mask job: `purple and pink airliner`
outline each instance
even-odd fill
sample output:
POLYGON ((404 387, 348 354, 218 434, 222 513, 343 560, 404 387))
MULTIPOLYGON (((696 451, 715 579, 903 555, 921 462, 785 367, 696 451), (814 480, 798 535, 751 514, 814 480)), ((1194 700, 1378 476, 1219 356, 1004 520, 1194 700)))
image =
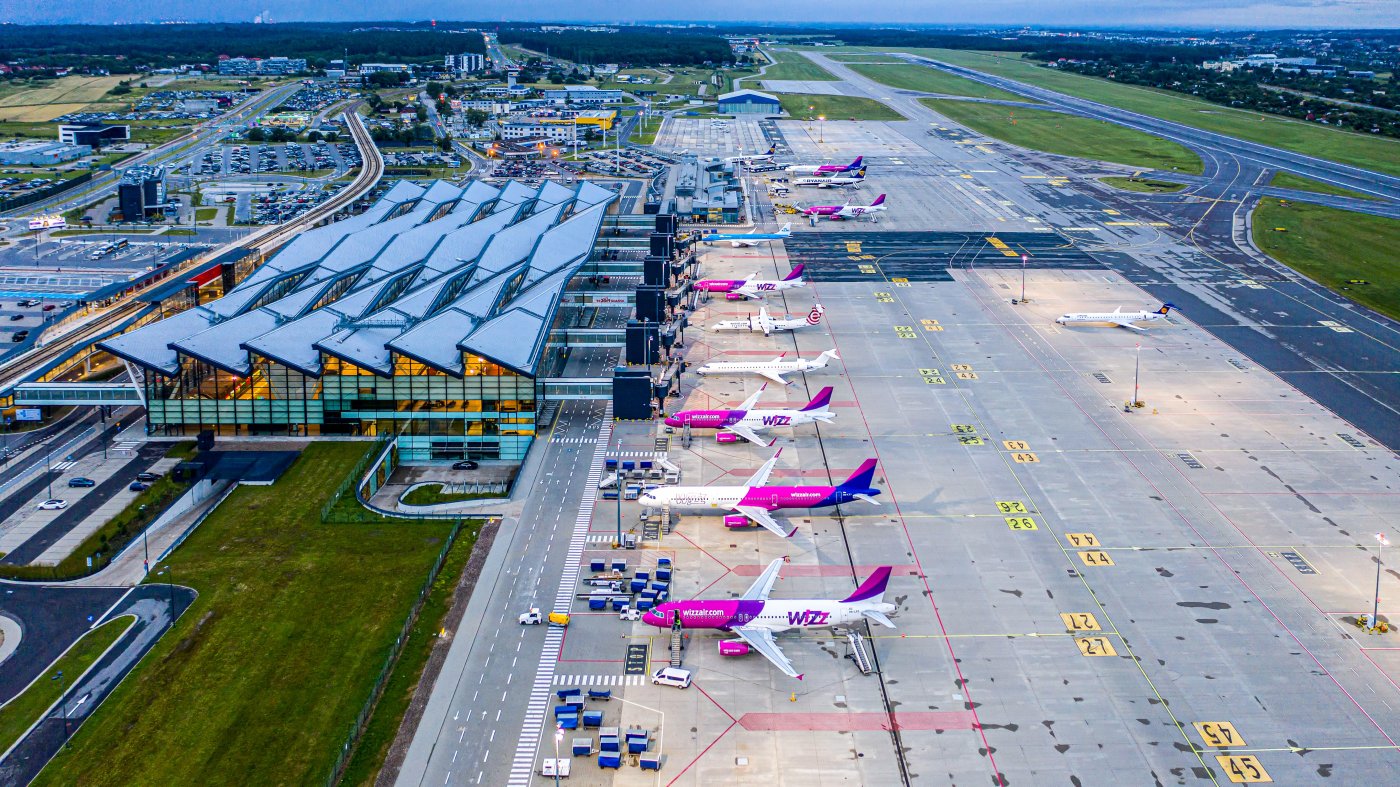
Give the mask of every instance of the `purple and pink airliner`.
POLYGON ((766 441, 757 434, 774 427, 797 427, 817 422, 830 423, 835 414, 828 410, 833 388, 825 387, 808 403, 800 409, 777 408, 757 410, 753 408, 766 388, 766 384, 734 410, 683 410, 666 417, 665 424, 672 427, 690 427, 694 429, 717 429, 716 442, 729 443, 744 439, 760 445, 771 445, 772 441, 766 441))
POLYGON ((888 616, 897 607, 883 600, 892 570, 889 566, 878 567, 849 597, 839 601, 820 599, 770 600, 769 595, 786 559, 780 558, 773 561, 747 591, 739 599, 719 600, 691 600, 662 603, 642 617, 643 622, 661 628, 671 628, 679 624, 680 628, 715 629, 737 635, 737 639, 719 641, 719 653, 723 656, 740 656, 756 650, 789 676, 801 680, 804 674, 798 673, 776 642, 774 634, 793 628, 851 627, 866 619, 890 628, 896 628, 888 616))
POLYGON ((645 491, 639 498, 643 506, 658 508, 705 510, 718 509, 735 513, 724 517, 726 527, 747 527, 751 521, 785 538, 796 532, 796 528, 785 528, 769 514, 779 509, 828 507, 859 500, 879 505, 874 498, 882 491, 872 486, 877 459, 868 459, 847 479, 839 485, 764 486, 782 452, 780 448, 743 486, 659 487, 645 491))
POLYGON ((863 164, 863 156, 859 156, 848 165, 789 165, 785 170, 790 174, 796 175, 815 176, 827 175, 832 176, 844 173, 857 171, 861 169, 863 164))
POLYGON ((804 264, 797 264, 782 280, 758 280, 755 273, 742 280, 706 279, 697 281, 692 285, 695 290, 713 293, 725 293, 727 300, 757 299, 761 300, 767 296, 789 289, 804 287, 806 283, 803 277, 804 264))

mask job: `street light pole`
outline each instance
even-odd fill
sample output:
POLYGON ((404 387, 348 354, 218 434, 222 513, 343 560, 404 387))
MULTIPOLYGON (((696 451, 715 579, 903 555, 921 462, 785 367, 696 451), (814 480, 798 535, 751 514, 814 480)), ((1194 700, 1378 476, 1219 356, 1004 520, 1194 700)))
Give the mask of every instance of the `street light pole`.
POLYGON ((554 776, 554 780, 556 787, 559 785, 560 773, 559 775, 560 765, 560 745, 563 735, 562 727, 556 727, 556 732, 554 737, 555 749, 554 776))
POLYGON ((52 483, 53 477, 51 462, 52 444, 52 436, 46 446, 46 473, 48 493, 47 496, 48 499, 53 499, 52 483))
POLYGON ((819 126, 819 143, 824 143, 824 126, 825 116, 818 116, 819 126))
POLYGON ((1021 276, 1021 295, 1020 302, 1023 303, 1027 302, 1026 295, 1026 270, 1028 259, 1028 254, 1023 253, 1021 256, 1022 265, 1021 276))
POLYGON ((1376 562, 1376 571, 1375 594, 1373 605, 1373 612, 1370 623, 1370 628, 1375 629, 1378 624, 1379 590, 1381 571, 1381 560, 1383 547, 1388 545, 1388 540, 1383 533, 1376 533, 1375 537, 1378 543, 1376 562))

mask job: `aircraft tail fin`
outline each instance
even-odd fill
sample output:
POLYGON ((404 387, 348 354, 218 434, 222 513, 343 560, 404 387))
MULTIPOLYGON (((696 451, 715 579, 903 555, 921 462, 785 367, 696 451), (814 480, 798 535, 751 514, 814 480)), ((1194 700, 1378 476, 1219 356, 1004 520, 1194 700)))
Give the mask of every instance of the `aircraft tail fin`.
POLYGON ((809 313, 806 320, 808 325, 815 325, 819 324, 825 312, 825 307, 817 303, 809 313))
POLYGON ((850 595, 840 603, 853 603, 867 601, 879 601, 885 593, 892 570, 891 566, 880 566, 850 595))
POLYGON ((780 229, 777 234, 785 237, 791 234, 791 221, 783 225, 780 229))
POLYGON ((803 271, 805 267, 805 263, 799 263, 798 265, 794 266, 789 274, 784 277, 783 281, 792 281, 801 279, 803 271))
POLYGON ((805 406, 800 411, 805 412, 819 410, 825 410, 829 405, 833 391, 833 387, 827 386, 820 390, 816 396, 805 406))
POLYGON ((880 206, 885 202, 886 195, 882 193, 872 202, 871 207, 875 207, 880 206))
POLYGON ((825 351, 818 356, 816 368, 825 368, 831 359, 840 360, 840 357, 835 349, 825 351))
POLYGON ((862 167, 863 160, 863 156, 859 156, 845 169, 850 170, 856 170, 862 167))
POLYGON ((1160 308, 1158 309, 1156 313, 1165 315, 1169 313, 1170 310, 1174 308, 1179 308, 1173 304, 1169 302, 1164 302, 1160 308))
POLYGON ((872 488, 874 474, 877 463, 876 458, 869 458, 862 463, 853 474, 840 485, 841 488, 863 490, 872 488))

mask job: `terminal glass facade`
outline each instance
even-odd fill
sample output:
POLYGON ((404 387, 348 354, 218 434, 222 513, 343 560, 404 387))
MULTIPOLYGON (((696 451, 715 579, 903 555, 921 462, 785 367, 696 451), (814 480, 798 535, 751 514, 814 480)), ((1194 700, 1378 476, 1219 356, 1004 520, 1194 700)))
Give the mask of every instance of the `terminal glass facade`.
POLYGON ((328 356, 321 377, 313 377, 261 356, 254 356, 253 372, 245 378, 194 358, 182 357, 179 374, 169 377, 148 372, 144 381, 150 431, 160 435, 195 435, 207 429, 224 436, 276 435, 293 437, 402 435, 401 445, 406 459, 523 459, 535 434, 538 397, 536 381, 479 357, 466 354, 461 378, 397 355, 392 376, 384 376, 328 356))

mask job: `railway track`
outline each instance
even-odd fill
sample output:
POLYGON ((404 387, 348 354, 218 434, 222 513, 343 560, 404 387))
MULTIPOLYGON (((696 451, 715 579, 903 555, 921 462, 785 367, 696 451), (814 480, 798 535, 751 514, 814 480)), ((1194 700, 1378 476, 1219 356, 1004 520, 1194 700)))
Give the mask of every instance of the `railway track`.
MULTIPOLYGON (((181 264, 173 275, 239 248, 252 248, 263 254, 288 242, 300 233, 348 206, 378 183, 384 173, 384 160, 352 106, 344 114, 347 126, 360 153, 362 162, 359 174, 349 185, 326 201, 287 223, 267 226, 249 235, 211 250, 206 254, 181 264)), ((132 291, 102 315, 54 340, 0 364, 0 401, 8 398, 13 387, 71 350, 120 326, 126 320, 136 315, 144 306, 137 297, 167 283, 169 276, 161 280, 132 291)))

